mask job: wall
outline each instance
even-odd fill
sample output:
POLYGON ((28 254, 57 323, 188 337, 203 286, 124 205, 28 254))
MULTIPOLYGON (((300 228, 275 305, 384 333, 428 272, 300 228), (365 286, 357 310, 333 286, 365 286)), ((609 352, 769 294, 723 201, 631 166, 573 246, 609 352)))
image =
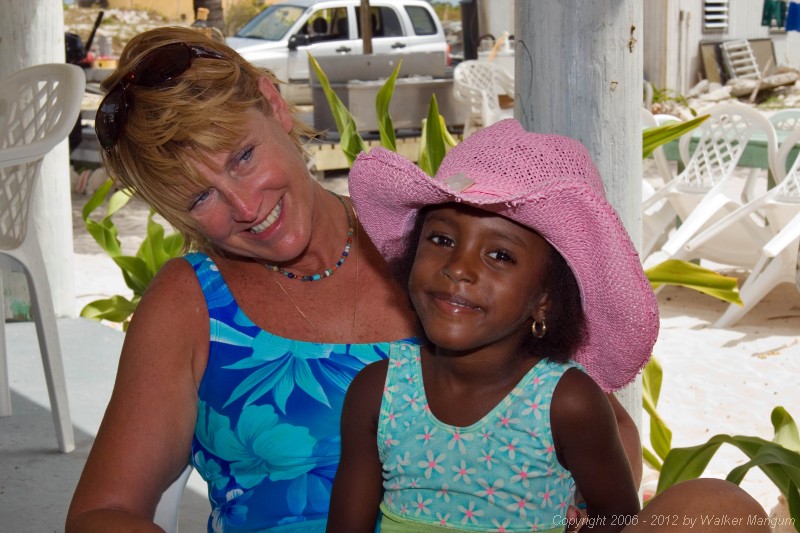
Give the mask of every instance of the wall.
MULTIPOLYGON (((109 7, 120 9, 147 9, 155 11, 170 19, 192 21, 194 20, 193 0, 109 0, 109 7)), ((222 0, 223 10, 236 3, 241 0, 222 0)), ((267 4, 272 2, 264 2, 267 4)))
POLYGON ((666 87, 685 93, 700 80, 703 74, 699 57, 699 45, 701 41, 721 41, 740 38, 771 38, 774 45, 777 66, 800 68, 800 32, 770 32, 769 28, 760 26, 763 2, 751 0, 729 0, 729 29, 723 33, 704 33, 702 29, 702 0, 648 0, 643 3, 644 73, 645 77, 657 87, 666 87))

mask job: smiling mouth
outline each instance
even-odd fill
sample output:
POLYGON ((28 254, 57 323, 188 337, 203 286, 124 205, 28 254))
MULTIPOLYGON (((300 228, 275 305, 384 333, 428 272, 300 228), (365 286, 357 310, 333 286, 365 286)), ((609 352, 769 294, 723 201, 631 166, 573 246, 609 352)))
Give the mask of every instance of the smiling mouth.
POLYGON ((272 225, 279 217, 281 213, 282 209, 282 198, 276 205, 263 222, 257 225, 252 227, 248 230, 250 233, 257 234, 264 231, 272 225))
POLYGON ((441 303, 458 309, 471 310, 478 310, 481 308, 472 302, 459 296, 442 293, 432 294, 435 300, 441 303))

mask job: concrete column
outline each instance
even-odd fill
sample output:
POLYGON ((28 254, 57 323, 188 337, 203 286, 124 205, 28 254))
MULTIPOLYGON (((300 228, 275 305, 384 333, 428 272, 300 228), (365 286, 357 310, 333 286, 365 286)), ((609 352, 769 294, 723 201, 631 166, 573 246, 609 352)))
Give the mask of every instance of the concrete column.
MULTIPOLYGON (((563 134, 579 139, 587 146, 603 177, 609 201, 617 210, 634 243, 641 245, 641 190, 642 170, 641 155, 642 55, 641 49, 642 7, 640 0, 540 0, 534 1, 518 0, 515 5, 515 116, 528 131, 563 134)), ((641 428, 641 385, 638 381, 617 395, 641 428)))
MULTIPOLYGON (((66 139, 44 159, 40 179, 34 188, 29 223, 35 226, 41 243, 53 296, 55 311, 58 316, 76 316, 73 257, 73 244, 68 144, 66 139)), ((9 2, 0 21, 0 77, 4 77, 22 68, 45 63, 63 63, 65 59, 63 4, 52 0, 28 0, 9 2)))

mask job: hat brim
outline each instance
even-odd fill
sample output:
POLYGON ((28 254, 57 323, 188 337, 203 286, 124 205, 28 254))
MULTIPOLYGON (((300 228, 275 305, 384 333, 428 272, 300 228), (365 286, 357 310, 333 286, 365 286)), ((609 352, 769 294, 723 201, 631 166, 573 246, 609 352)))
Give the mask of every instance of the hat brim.
POLYGON ((658 334, 658 304, 641 266, 639 257, 615 210, 585 179, 564 175, 540 182, 522 194, 505 194, 485 188, 454 190, 438 175, 434 180, 411 162, 399 155, 383 148, 374 148, 370 153, 359 155, 351 171, 349 182, 350 193, 362 224, 375 245, 390 265, 411 257, 412 235, 420 210, 427 206, 459 202, 501 215, 536 230, 567 260, 579 284, 586 318, 586 339, 573 356, 606 392, 614 391, 630 383, 647 363, 658 334))

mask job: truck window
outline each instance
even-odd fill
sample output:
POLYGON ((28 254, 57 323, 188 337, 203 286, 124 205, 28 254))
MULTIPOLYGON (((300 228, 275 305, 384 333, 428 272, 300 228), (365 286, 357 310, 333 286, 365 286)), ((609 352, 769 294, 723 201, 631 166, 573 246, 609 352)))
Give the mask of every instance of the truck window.
MULTIPOLYGON (((394 37, 403 36, 403 30, 398 16, 395 10, 389 7, 371 7, 372 37, 394 37)), ((362 35, 360 13, 360 7, 356 7, 356 16, 359 39, 362 35)))
POLYGON ((282 5, 279 6, 273 5, 263 11, 244 26, 236 35, 238 37, 255 38, 273 41, 278 41, 282 39, 288 31, 295 23, 305 10, 301 7, 282 5))
POLYGON ((423 7, 417 6, 404 6, 410 18, 416 35, 435 35, 437 31, 436 25, 428 10, 423 7))

